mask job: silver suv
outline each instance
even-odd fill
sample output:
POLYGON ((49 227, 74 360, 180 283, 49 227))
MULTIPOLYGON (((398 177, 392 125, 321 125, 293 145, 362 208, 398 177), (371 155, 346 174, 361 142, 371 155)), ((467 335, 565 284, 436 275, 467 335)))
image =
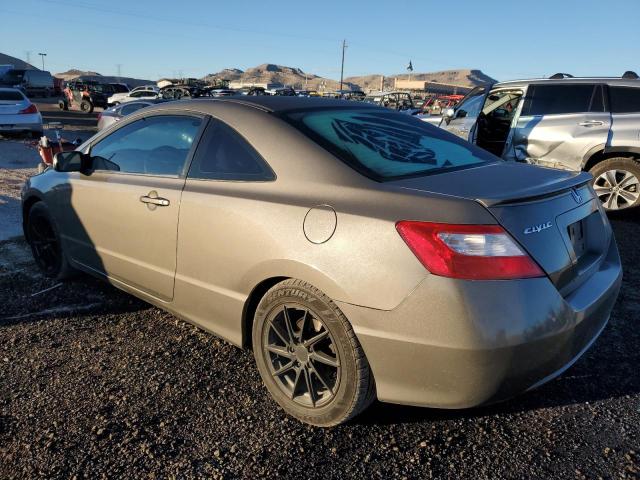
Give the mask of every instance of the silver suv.
POLYGON ((556 74, 547 79, 509 81, 474 88, 456 107, 446 112, 440 126, 505 159, 576 171, 583 170, 592 173, 594 189, 607 210, 616 210, 640 205, 640 85, 640 78, 633 72, 627 72, 620 78, 575 78, 567 74, 556 74))

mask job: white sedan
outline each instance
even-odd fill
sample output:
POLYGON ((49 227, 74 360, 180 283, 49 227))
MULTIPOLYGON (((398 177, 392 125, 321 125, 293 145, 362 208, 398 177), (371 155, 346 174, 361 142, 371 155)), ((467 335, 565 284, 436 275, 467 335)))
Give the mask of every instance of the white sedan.
POLYGON ((19 90, 15 88, 0 88, 0 134, 9 133, 30 132, 34 138, 39 138, 43 133, 43 122, 42 117, 36 106, 19 90))
POLYGON ((131 92, 116 93, 107 99, 108 106, 118 105, 119 104, 137 100, 146 100, 159 98, 159 88, 152 85, 135 87, 131 92))

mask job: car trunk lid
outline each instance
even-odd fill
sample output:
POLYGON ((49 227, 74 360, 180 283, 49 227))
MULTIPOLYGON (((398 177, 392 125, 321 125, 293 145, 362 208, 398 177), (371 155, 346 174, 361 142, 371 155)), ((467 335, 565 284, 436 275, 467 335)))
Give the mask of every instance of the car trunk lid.
POLYGON ((29 102, 22 100, 23 101, 13 100, 0 100, 0 115, 13 115, 17 114, 22 110, 29 106, 29 102))
POLYGON ((611 228, 598 200, 589 184, 591 176, 586 173, 563 171, 507 162, 501 162, 452 172, 395 181, 391 183, 402 188, 425 191, 465 198, 479 202, 487 208, 501 225, 517 240, 540 266, 563 294, 567 294, 588 278, 604 258, 608 249, 611 237, 611 228))

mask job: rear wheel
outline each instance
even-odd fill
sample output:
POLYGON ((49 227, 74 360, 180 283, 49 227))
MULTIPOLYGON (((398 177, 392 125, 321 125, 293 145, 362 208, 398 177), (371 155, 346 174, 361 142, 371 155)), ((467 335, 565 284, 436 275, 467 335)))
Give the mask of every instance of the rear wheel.
POLYGON ((69 264, 61 244, 58 232, 49 210, 43 202, 38 202, 33 205, 29 211, 25 228, 25 232, 27 240, 30 246, 36 263, 45 276, 61 280, 72 276, 74 270, 69 264))
POLYGON ((620 210, 640 205, 640 164, 633 158, 616 157, 605 160, 594 166, 590 171, 594 178, 593 183, 593 187, 598 197, 606 210, 620 210))
POLYGON ((339 308, 319 290, 299 280, 286 280, 276 285, 267 292, 258 305, 253 326, 253 349, 259 371, 265 385, 274 399, 289 414, 304 422, 319 426, 332 426, 345 422, 365 409, 375 398, 374 381, 367 360, 351 326, 339 308))

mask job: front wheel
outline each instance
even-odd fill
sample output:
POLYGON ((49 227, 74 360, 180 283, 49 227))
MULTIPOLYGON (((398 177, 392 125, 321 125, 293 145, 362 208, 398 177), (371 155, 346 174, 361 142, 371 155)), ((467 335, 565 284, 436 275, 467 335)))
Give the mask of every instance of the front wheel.
POLYGON ((633 158, 618 157, 605 160, 594 166, 590 171, 593 176, 593 189, 607 211, 619 210, 634 207, 640 205, 640 163, 633 158))
POLYGON ((256 311, 252 334, 253 351, 263 382, 274 399, 287 413, 306 423, 326 427, 343 423, 364 410, 375 399, 375 386, 368 362, 351 326, 339 308, 322 292, 302 281, 290 279, 279 283, 270 289, 261 300, 256 311))
POLYGON ((59 234, 48 208, 43 202, 38 202, 33 205, 29 211, 25 227, 25 233, 27 241, 30 246, 36 263, 44 275, 51 278, 62 280, 71 277, 75 271, 69 264, 61 243, 59 234))

